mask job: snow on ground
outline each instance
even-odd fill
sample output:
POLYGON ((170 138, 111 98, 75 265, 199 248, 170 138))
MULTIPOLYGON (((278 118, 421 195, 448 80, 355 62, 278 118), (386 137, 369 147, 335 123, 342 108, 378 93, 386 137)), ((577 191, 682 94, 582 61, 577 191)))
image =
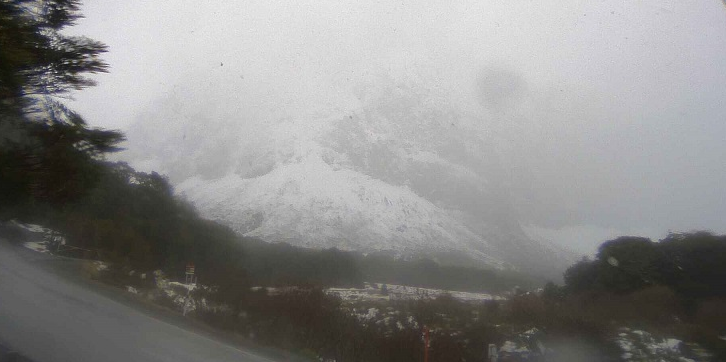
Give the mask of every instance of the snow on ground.
POLYGON ((197 287, 197 284, 195 283, 191 284, 187 284, 179 282, 168 282, 168 286, 173 287, 181 288, 186 289, 190 291, 194 291, 197 287))
POLYGON ((543 334, 538 328, 533 328, 514 336, 514 339, 506 340, 499 349, 499 355, 507 360, 507 358, 514 358, 514 360, 529 360, 533 358, 536 360, 538 356, 542 356, 553 353, 553 351, 545 346, 541 340, 543 334))
POLYGON ((394 329, 401 330, 420 330, 420 325, 413 316, 394 309, 395 308, 389 307, 380 309, 374 307, 368 308, 362 307, 364 308, 352 308, 349 313, 356 318, 360 324, 367 326, 372 325, 383 326, 387 327, 388 331, 387 333, 391 333, 394 329))
MULTIPOLYGON (((193 298, 187 298, 188 294, 198 288, 205 289, 209 288, 192 284, 188 285, 183 283, 171 281, 160 271, 153 272, 157 290, 168 297, 174 305, 181 307, 185 305, 188 311, 195 310, 199 305, 203 308, 219 308, 219 306, 209 306, 209 304, 203 297, 200 301, 193 298)), ((14 225, 35 234, 40 234, 35 241, 24 242, 22 246, 37 252, 50 253, 51 242, 55 242, 64 245, 66 240, 58 232, 40 225, 30 224, 24 224, 13 221, 14 225)), ((92 267, 97 271, 104 271, 109 269, 109 265, 101 261, 92 261, 92 267)), ((128 285, 124 287, 127 292, 140 295, 145 293, 137 287, 128 285)), ((144 281, 148 275, 145 273, 138 273, 132 269, 127 276, 137 277, 144 281)))
POLYGON ((182 307, 186 304, 189 311, 196 309, 196 304, 192 298, 187 298, 188 293, 195 289, 196 285, 187 285, 183 283, 173 281, 169 281, 162 271, 158 270, 154 272, 156 287, 159 290, 171 300, 174 305, 182 307))
POLYGON ((365 283, 365 287, 361 289, 355 288, 330 288, 325 290, 326 294, 338 296, 345 301, 353 302, 358 301, 377 301, 429 299, 434 299, 444 295, 449 295, 455 299, 465 302, 477 303, 489 300, 501 300, 505 298, 487 293, 480 293, 440 290, 441 289, 423 288, 392 284, 385 284, 365 283))
POLYGON ((528 347, 520 345, 512 341, 505 341, 503 345, 500 348, 500 352, 515 353, 530 353, 530 351, 528 347))
POLYGON ((34 233, 40 233, 49 234, 53 232, 54 232, 54 230, 35 224, 26 224, 20 223, 14 220, 10 222, 13 224, 13 225, 34 233))
POLYGON ((39 252, 45 253, 49 253, 49 251, 47 247, 48 246, 46 242, 26 242, 22 244, 24 245, 23 246, 29 249, 39 252))
POLYGON ((39 236, 33 238, 36 240, 24 242, 23 246, 36 252, 49 253, 50 242, 60 243, 61 245, 65 245, 66 241, 60 232, 35 224, 28 224, 20 223, 14 220, 10 223, 15 226, 28 231, 34 234, 39 234, 39 236))
POLYGON ((620 347, 622 351, 621 358, 625 361, 689 362, 706 361, 710 360, 711 355, 697 345, 689 343, 685 343, 680 340, 673 338, 655 336, 649 332, 627 328, 621 328, 619 333, 615 340, 616 344, 620 347))
MULTIPOLYGON (((195 296, 194 291, 212 291, 216 289, 207 286, 195 283, 190 284, 174 281, 170 281, 166 275, 160 270, 152 272, 155 289, 142 291, 138 293, 144 295, 148 298, 155 299, 160 294, 164 296, 176 307, 180 310, 185 309, 187 313, 197 310, 211 311, 229 311, 229 307, 211 302, 203 297, 195 296)), ((146 272, 137 276, 143 280, 147 277, 146 272)))
POLYGON ((370 321, 377 317, 380 311, 376 308, 369 308, 366 313, 362 313, 356 314, 359 320, 365 322, 370 321))
POLYGON ((258 291, 264 289, 268 295, 273 296, 278 295, 306 289, 293 286, 283 287, 267 287, 257 286, 255 287, 251 287, 250 290, 253 291, 258 291))

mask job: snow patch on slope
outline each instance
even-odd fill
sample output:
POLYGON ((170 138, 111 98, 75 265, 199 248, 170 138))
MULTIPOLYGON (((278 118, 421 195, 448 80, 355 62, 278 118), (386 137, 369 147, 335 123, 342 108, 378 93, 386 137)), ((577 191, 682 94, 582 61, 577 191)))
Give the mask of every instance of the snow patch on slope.
MULTIPOLYGON (((300 246, 323 248, 335 247, 345 250, 409 252, 419 250, 438 251, 471 249, 471 244, 487 247, 487 243, 428 200, 422 198, 406 187, 395 186, 353 170, 337 167, 335 162, 328 163, 322 158, 326 155, 321 147, 311 147, 295 153, 294 162, 278 164, 272 171, 262 176, 246 179, 234 174, 210 182, 194 177, 180 184, 176 190, 190 198, 207 216, 226 221, 235 220, 233 228, 247 236, 263 237, 271 241, 288 241, 300 246), (316 240, 311 240, 310 235, 315 235, 316 240)), ((477 256, 496 265, 500 262, 479 251, 477 256)))
POLYGON ((302 247, 333 248, 366 252, 390 252, 398 256, 443 258, 449 263, 482 266, 528 268, 538 273, 559 262, 557 252, 528 238, 520 227, 498 164, 497 155, 483 121, 458 109, 450 94, 427 84, 413 74, 405 72, 396 77, 384 74, 373 75, 359 84, 345 84, 330 100, 291 112, 249 108, 250 113, 220 114, 213 105, 165 101, 158 114, 133 130, 143 165, 155 165, 169 174, 178 193, 193 203, 204 216, 222 222, 242 234, 272 242, 281 241, 302 247), (182 122, 173 127, 163 121, 188 113, 201 115, 203 122, 182 122))

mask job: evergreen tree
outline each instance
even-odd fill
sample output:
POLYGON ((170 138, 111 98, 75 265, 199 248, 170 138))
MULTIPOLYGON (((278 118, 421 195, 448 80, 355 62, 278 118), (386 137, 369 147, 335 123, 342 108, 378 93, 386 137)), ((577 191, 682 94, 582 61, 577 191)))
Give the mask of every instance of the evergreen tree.
POLYGON ((122 133, 88 127, 82 118, 58 101, 70 91, 94 85, 86 75, 106 71, 108 66, 98 57, 107 49, 102 43, 83 37, 63 35, 60 30, 72 25, 80 16, 78 0, 0 0, 0 197, 3 201, 0 207, 0 217, 7 216, 9 210, 17 211, 17 206, 41 203, 59 204, 78 198, 92 185, 100 167, 96 161, 105 153, 117 150, 116 145, 123 140, 122 133))

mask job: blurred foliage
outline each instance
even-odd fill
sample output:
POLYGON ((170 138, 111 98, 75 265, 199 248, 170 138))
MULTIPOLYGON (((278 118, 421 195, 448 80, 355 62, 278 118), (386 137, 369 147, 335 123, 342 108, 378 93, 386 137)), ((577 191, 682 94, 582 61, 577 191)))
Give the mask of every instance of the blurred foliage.
POLYGON ((563 287, 550 286, 546 295, 551 302, 566 307, 570 314, 579 315, 580 319, 598 321, 602 324, 638 325, 672 334, 684 339, 699 342, 715 353, 717 359, 726 359, 726 344, 719 338, 726 330, 726 319, 722 318, 726 297, 726 236, 701 231, 685 233, 672 233, 657 243, 645 238, 623 237, 603 243, 595 260, 584 259, 568 269, 565 274, 565 283, 563 287))
POLYGON ((665 286, 675 291, 684 302, 692 302, 715 297, 726 297, 726 236, 719 236, 706 232, 694 232, 690 233, 671 233, 664 239, 657 243, 645 238, 633 237, 621 237, 602 244, 596 258, 592 260, 584 259, 568 269, 565 274, 565 287, 571 292, 597 291, 622 294, 638 291, 653 286, 665 286))
POLYGON ((124 139, 120 132, 90 128, 81 117, 58 101, 58 97, 66 94, 71 90, 83 88, 95 84, 85 75, 106 71, 107 66, 99 57, 107 48, 101 43, 87 38, 64 35, 61 31, 80 17, 78 0, 10 0, 0 2, 0 200, 0 218, 7 218, 27 207, 35 207, 39 204, 59 205, 79 197, 92 186, 98 176, 99 166, 97 162, 105 153, 117 150, 116 145, 124 139))

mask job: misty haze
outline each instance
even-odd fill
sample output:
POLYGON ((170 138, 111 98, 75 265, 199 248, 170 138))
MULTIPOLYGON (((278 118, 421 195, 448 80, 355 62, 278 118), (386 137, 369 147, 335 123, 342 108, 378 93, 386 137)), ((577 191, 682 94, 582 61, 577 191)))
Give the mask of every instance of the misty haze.
MULTIPOLYGON (((438 181, 394 163, 386 176, 356 163, 355 153, 363 153, 379 163, 381 154, 365 154, 381 147, 405 160, 429 153, 438 158, 417 161, 433 167, 461 166, 506 190, 497 193, 518 212, 505 218, 531 230, 530 238, 547 239, 579 252, 594 253, 596 244, 610 237, 630 234, 661 238, 669 231, 705 229, 724 233, 726 177, 723 94, 726 90, 723 8, 718 2, 699 5, 675 1, 670 3, 562 5, 526 2, 498 3, 467 2, 452 6, 445 2, 421 7, 411 3, 344 3, 218 4, 206 10, 169 2, 144 5, 88 2, 85 19, 72 31, 102 38, 110 47, 111 74, 99 77, 100 85, 75 95, 77 109, 95 124, 128 130, 127 159, 141 169, 164 171, 178 184, 196 175, 210 181, 233 175, 247 180, 284 161, 285 155, 314 143, 327 150, 335 135, 354 137, 357 144, 330 150, 348 161, 343 166, 398 187, 417 177, 427 185, 438 181), (467 134, 474 143, 469 155, 460 155, 429 142, 427 137, 438 135, 437 143, 461 143, 456 134, 467 134), (113 93, 114 105, 102 100, 113 93), (352 133, 359 129, 366 137, 352 133)), ((424 190, 416 194, 435 203, 424 190)), ((457 210, 461 201, 442 207, 457 210)))
POLYGON ((507 1, 416 2, 332 1, 117 1, 3 0, 0 4, 0 168, 0 240, 0 354, 39 362, 97 360, 109 349, 108 360, 243 360, 308 361, 719 361, 726 358, 726 128, 726 5, 721 1, 561 2, 507 1), (146 340, 121 341, 136 329, 153 331, 146 340), (75 339, 92 339, 100 346, 65 347, 75 339), (42 329, 44 349, 28 341, 42 329), (68 337, 54 339, 63 324, 71 327, 68 337), (85 316, 84 302, 96 311, 85 316), (93 321, 86 329, 76 320, 93 321))

